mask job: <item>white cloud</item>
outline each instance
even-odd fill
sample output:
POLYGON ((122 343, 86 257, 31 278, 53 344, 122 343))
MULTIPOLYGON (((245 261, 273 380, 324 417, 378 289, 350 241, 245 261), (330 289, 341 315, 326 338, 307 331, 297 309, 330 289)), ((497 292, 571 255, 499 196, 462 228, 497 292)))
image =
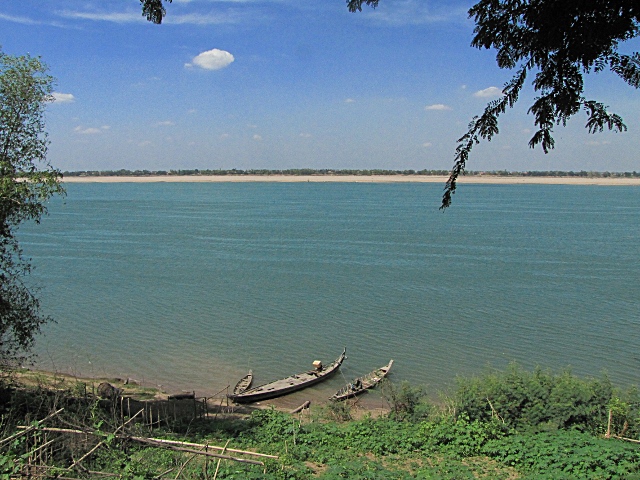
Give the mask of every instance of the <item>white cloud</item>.
POLYGON ((47 25, 57 27, 63 27, 60 23, 53 21, 49 21, 47 22, 38 20, 34 20, 31 18, 19 16, 14 16, 0 13, 0 20, 3 20, 15 23, 26 25, 47 25))
POLYGON ((345 98, 345 103, 355 103, 355 100, 351 98, 347 98, 346 100, 345 98))
POLYGON ((0 19, 3 20, 26 25, 37 25, 41 23, 29 18, 25 17, 13 16, 4 14, 0 14, 0 19))
POLYGON ((465 22, 467 15, 467 7, 454 7, 444 2, 441 8, 434 7, 433 2, 405 0, 391 3, 387 2, 375 9, 371 9, 363 10, 361 15, 377 23, 386 23, 394 26, 419 25, 450 22, 459 23, 465 22))
POLYGON ((261 141, 263 139, 261 135, 255 134, 254 136, 253 134, 253 139, 256 141, 261 141))
POLYGON ((218 70, 226 67, 234 61, 234 56, 230 53, 226 51, 217 49, 213 49, 201 53, 192 59, 192 63, 185 64, 185 67, 193 67, 194 65, 207 70, 218 70))
POLYGON ((226 133, 224 133, 220 135, 221 140, 222 139, 225 139, 230 137, 230 134, 226 133))
POLYGON ((101 133, 102 130, 98 128, 89 127, 85 128, 85 127, 78 126, 74 128, 74 132, 78 134, 87 135, 92 135, 101 133))
POLYGON ((426 142, 422 144, 423 147, 428 148, 432 146, 433 144, 430 142, 426 142))
POLYGON ((190 25, 211 25, 234 24, 242 22, 242 16, 231 12, 228 12, 224 14, 211 14, 207 15, 199 14, 167 15, 163 21, 163 24, 190 25))
POLYGON ((148 146, 152 144, 152 142, 147 140, 148 141, 143 141, 137 144, 140 147, 144 147, 148 146))
POLYGON ((72 103, 76 100, 73 94, 57 92, 53 92, 52 94, 55 103, 72 103))
MULTIPOLYGON (((199 14, 201 13, 176 14, 172 9, 163 20, 163 24, 184 25, 210 25, 237 24, 243 21, 246 15, 236 9, 230 9, 223 13, 199 14)), ((70 10, 65 10, 58 12, 58 15, 66 19, 95 21, 116 23, 120 24, 131 23, 143 23, 147 22, 146 18, 137 10, 130 9, 125 12, 93 12, 70 10)), ((26 18, 10 17, 9 20, 22 23, 33 24, 41 23, 26 18)), ((176 2, 179 3, 189 3, 187 2, 176 2)))
POLYGON ((474 97, 483 98, 493 98, 498 97, 503 95, 502 91, 499 87, 492 86, 485 89, 477 91, 473 94, 474 97))
POLYGON ((309 133, 306 133, 304 132, 299 134, 299 137, 304 138, 309 138, 313 136, 309 133))
POLYGON ((174 122, 170 121, 160 121, 156 123, 156 126, 174 126, 175 124, 174 122))
POLYGON ((100 128, 103 130, 109 130, 111 127, 107 125, 104 125, 100 128))
POLYGON ((452 110, 452 108, 446 105, 442 104, 434 104, 426 106, 425 105, 425 110, 430 111, 428 110, 443 111, 452 110))
POLYGON ((63 11, 59 13, 63 18, 97 21, 104 21, 123 24, 125 23, 146 22, 146 20, 138 13, 93 13, 70 11, 63 11))

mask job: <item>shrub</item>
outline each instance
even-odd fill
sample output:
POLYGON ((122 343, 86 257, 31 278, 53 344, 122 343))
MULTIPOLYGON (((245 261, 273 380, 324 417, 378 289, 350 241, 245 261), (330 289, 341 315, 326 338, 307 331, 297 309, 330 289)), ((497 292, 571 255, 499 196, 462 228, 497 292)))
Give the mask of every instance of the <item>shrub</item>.
POLYGON ((608 409, 613 393, 613 386, 605 374, 599 379, 579 379, 566 370, 558 375, 538 368, 532 372, 523 371, 517 364, 511 364, 505 372, 491 372, 479 377, 468 379, 458 379, 458 387, 454 397, 458 411, 467 415, 472 420, 488 421, 497 419, 512 428, 558 429, 575 428, 593 432, 600 431, 607 421, 608 409))
POLYGON ((387 380, 382 385, 382 395, 389 403, 391 407, 390 417, 400 421, 404 420, 417 421, 428 417, 433 410, 433 406, 428 402, 425 388, 421 386, 414 386, 407 382, 403 382, 398 385, 387 380))

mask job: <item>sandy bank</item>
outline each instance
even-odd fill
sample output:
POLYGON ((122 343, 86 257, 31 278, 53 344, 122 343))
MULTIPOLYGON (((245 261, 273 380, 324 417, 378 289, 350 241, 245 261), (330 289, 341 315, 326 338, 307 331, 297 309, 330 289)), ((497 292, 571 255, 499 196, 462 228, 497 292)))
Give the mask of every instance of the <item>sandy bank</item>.
MULTIPOLYGON (((237 176, 152 176, 136 177, 132 176, 76 177, 67 177, 62 180, 66 183, 155 183, 163 182, 172 183, 197 182, 270 182, 299 183, 306 182, 325 183, 329 182, 358 183, 446 183, 447 177, 443 176, 405 176, 399 175, 381 176, 297 176, 275 175, 266 176, 248 175, 241 175, 237 176)), ((613 186, 640 186, 640 178, 591 178, 569 177, 510 177, 488 176, 464 176, 459 179, 459 184, 534 184, 557 185, 590 185, 613 186)))

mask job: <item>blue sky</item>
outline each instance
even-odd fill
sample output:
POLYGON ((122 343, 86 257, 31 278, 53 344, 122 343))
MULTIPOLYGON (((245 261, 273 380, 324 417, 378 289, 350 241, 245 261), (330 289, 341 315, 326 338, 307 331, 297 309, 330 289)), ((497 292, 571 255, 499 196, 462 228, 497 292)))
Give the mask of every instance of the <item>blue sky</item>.
MULTIPOLYGON (((167 6, 167 17, 160 27, 142 18, 139 0, 23 0, 0 3, 0 44, 6 53, 41 56, 57 79, 56 100, 47 110, 47 126, 51 141, 49 159, 60 170, 216 168, 329 168, 450 169, 456 144, 473 115, 479 114, 512 75, 497 68, 493 52, 470 48, 473 26, 466 13, 472 2, 460 0, 381 0, 379 9, 349 14, 344 0, 176 0, 167 6)), ((540 149, 531 150, 526 146, 533 130, 532 117, 525 114, 534 94, 529 87, 516 108, 502 116, 500 136, 474 149, 468 169, 640 171, 640 94, 610 73, 587 78, 587 97, 599 100, 624 117, 629 129, 626 133, 587 134, 584 115, 577 115, 566 128, 556 127, 556 149, 546 156, 540 149)))

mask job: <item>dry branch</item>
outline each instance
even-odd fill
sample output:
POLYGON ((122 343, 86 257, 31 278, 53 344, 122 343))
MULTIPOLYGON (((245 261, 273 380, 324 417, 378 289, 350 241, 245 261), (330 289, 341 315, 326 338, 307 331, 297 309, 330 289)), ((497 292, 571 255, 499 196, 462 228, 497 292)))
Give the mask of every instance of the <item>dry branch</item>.
MULTIPOLYGON (((264 465, 262 462, 256 462, 244 459, 217 454, 209 452, 201 452, 196 450, 183 448, 184 447, 195 447, 205 449, 211 449, 265 458, 278 459, 278 456, 248 451, 217 446, 154 438, 131 436, 124 434, 114 434, 118 439, 126 439, 138 442, 171 449, 210 456, 242 462, 264 465)), ((90 431, 48 427, 43 427, 38 430, 59 433, 80 434, 98 436, 101 434, 90 431)), ((19 426, 18 428, 26 429, 32 427, 19 426)), ((27 432, 25 430, 21 433, 27 432)))
POLYGON ((611 435, 611 438, 615 438, 621 440, 636 443, 640 443, 640 440, 634 439, 629 438, 615 435, 611 435))
POLYGON ((264 463, 260 461, 251 460, 208 452, 180 447, 173 445, 158 442, 153 440, 140 437, 126 437, 132 440, 154 446, 165 448, 176 451, 218 458, 235 461, 241 463, 245 463, 264 466, 264 463))
POLYGON ((25 429, 24 430, 8 437, 4 439, 0 440, 0 446, 14 439, 24 435, 35 429, 39 428, 39 425, 49 420, 64 410, 63 408, 60 409, 51 413, 46 417, 41 420, 36 422, 36 424, 28 427, 21 427, 25 429))
MULTIPOLYGON (((235 453, 248 455, 266 458, 278 459, 280 457, 277 456, 242 450, 227 448, 218 446, 208 445, 186 442, 172 440, 152 438, 148 438, 147 440, 151 440, 155 442, 160 443, 172 445, 178 445, 183 446, 205 448, 230 452, 235 453)), ((137 441, 140 439, 144 439, 144 437, 127 437, 137 441)))
POLYGON ((312 403, 308 400, 301 405, 295 409, 291 411, 291 414, 293 414, 301 412, 301 411, 310 407, 310 403, 312 403))

